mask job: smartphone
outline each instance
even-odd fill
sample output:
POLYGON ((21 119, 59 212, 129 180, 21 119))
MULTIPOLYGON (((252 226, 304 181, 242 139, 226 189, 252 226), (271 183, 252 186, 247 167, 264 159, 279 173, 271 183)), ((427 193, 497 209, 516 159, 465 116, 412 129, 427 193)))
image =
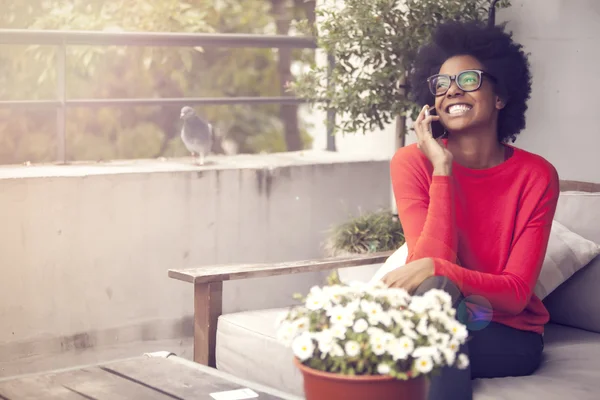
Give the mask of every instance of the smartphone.
MULTIPOLYGON (((443 127, 439 121, 433 121, 430 125, 430 130, 432 134, 433 137, 437 139, 438 138, 443 136, 445 132, 445 131, 443 127)), ((426 118, 432 115, 436 115, 436 109, 433 107, 429 107, 425 109, 425 116, 426 118)))

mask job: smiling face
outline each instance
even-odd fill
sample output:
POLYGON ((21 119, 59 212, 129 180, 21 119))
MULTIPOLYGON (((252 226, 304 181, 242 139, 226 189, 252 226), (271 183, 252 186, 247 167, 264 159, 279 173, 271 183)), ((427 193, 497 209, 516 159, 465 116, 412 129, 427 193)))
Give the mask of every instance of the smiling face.
MULTIPOLYGON (((440 117, 440 121, 449 132, 458 132, 470 130, 476 128, 496 128, 498 113, 504 106, 502 100, 495 94, 492 81, 488 77, 484 77, 481 86, 477 91, 465 92, 458 87, 454 80, 445 94, 435 98, 435 106, 437 113, 440 117)), ((465 70, 485 70, 484 66, 474 57, 465 55, 449 58, 441 67, 439 73, 454 76, 465 70)), ((468 85, 471 82, 465 81, 461 83, 468 85)))

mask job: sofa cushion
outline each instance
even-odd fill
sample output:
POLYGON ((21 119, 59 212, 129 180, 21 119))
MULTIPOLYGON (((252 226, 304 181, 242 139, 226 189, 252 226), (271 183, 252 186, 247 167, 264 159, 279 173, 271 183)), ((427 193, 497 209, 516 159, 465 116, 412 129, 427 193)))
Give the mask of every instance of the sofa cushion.
POLYGON ((277 317, 286 309, 281 308, 256 311, 249 311, 222 315, 218 318, 216 348, 216 368, 239 377, 245 377, 255 382, 279 389, 291 394, 303 395, 303 386, 302 375, 293 364, 293 353, 276 340, 276 325, 277 317))
POLYGON ((570 230, 557 221, 553 221, 547 249, 541 272, 535 288, 535 293, 540 299, 544 299, 548 295, 596 257, 600 254, 600 246, 570 230))
MULTIPOLYGON (((596 257, 593 261, 560 286, 543 301, 550 314, 551 321, 557 323, 600 333, 600 258, 596 257)), ((600 243, 600 193, 562 192, 559 198, 555 219, 569 229, 587 239, 600 243)))
POLYGON ((564 192, 560 194, 554 219, 572 231, 596 243, 600 243, 600 193, 568 192, 564 192))
POLYGON ((600 334, 554 324, 547 324, 544 337, 545 344, 542 363, 539 368, 533 376, 489 379, 478 379, 474 381, 475 400, 507 400, 530 399, 550 399, 554 400, 575 399, 588 400, 597 399, 600 388, 600 334))
POLYGON ((597 257, 589 264, 574 275, 566 282, 560 286, 543 301, 550 314, 551 322, 600 333, 600 256, 597 257))
MULTIPOLYGON (((561 399, 574 398, 580 400, 595 399, 600 388, 600 334, 553 324, 546 326, 544 358, 539 370, 531 377, 488 379, 474 380, 475 400, 513 400, 534 398, 561 399)), ((242 378, 276 388, 285 392, 302 396, 303 390, 302 376, 292 363, 292 351, 277 342, 275 322, 284 309, 270 309, 222 315, 218 323, 216 356, 217 368, 242 378)))

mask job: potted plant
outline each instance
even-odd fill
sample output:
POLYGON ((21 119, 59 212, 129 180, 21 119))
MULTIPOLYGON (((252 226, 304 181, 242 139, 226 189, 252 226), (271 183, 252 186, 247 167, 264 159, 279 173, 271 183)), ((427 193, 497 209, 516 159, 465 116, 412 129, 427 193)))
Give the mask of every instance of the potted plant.
POLYGON ((401 224, 397 217, 389 210, 382 209, 370 212, 363 213, 331 228, 323 245, 326 257, 347 256, 375 252, 382 252, 395 250, 404 244, 405 240, 401 224))
POLYGON ((450 296, 444 291, 433 289, 422 296, 410 296, 404 289, 388 288, 380 283, 371 284, 361 283, 343 284, 332 274, 327 285, 312 288, 306 297, 300 297, 301 304, 284 313, 278 325, 278 340, 293 350, 295 363, 303 375, 306 400, 406 399, 424 400, 427 394, 428 376, 438 372, 443 366, 468 367, 468 357, 459 353, 459 348, 467 339, 467 328, 455 319, 456 312, 452 305, 450 296))

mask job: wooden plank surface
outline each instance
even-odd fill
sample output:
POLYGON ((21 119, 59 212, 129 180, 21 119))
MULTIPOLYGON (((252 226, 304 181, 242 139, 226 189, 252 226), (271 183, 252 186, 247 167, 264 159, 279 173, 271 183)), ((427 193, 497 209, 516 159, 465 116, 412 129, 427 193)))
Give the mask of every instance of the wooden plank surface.
POLYGON ((0 382, 0 399, 21 400, 34 400, 41 399, 56 400, 60 399, 69 400, 81 400, 86 398, 75 392, 70 388, 66 387, 55 381, 49 376, 35 376, 24 378, 0 382))
POLYGON ((168 271, 169 277, 175 279, 197 284, 202 283, 226 281, 232 280, 265 277, 290 274, 330 270, 334 269, 382 263, 394 252, 389 251, 388 252, 372 253, 347 257, 341 257, 277 263, 253 264, 229 264, 199 267, 186 269, 172 269, 168 271))
POLYGON ((0 383, 0 395, 11 400, 21 399, 26 400, 53 398, 59 399, 103 399, 120 400, 139 399, 158 400, 179 399, 179 397, 171 395, 151 386, 147 386, 107 371, 100 367, 90 367, 55 373, 50 373, 33 377, 11 380, 0 383), (47 397, 48 393, 52 393, 51 397, 47 397))
POLYGON ((577 191, 594 193, 596 192, 600 192, 600 184, 598 183, 584 182, 580 181, 560 180, 560 190, 564 192, 565 191, 577 191))
MULTIPOLYGON (((183 399, 211 399, 210 393, 240 389, 246 387, 211 373, 206 373, 198 368, 191 368, 183 364, 175 362, 167 358, 144 358, 133 360, 125 361, 110 365, 111 369, 142 382, 152 382, 156 385, 160 384, 161 389, 183 399)), ((250 388, 259 394, 259 399, 273 400, 281 398, 250 388)))
POLYGON ((211 393, 250 388, 259 394, 259 398, 265 400, 288 399, 296 399, 296 397, 285 394, 270 388, 244 381, 217 370, 176 357, 144 357, 112 362, 97 365, 5 379, 0 380, 0 399, 19 400, 57 399, 76 400, 129 400, 133 399, 156 400, 182 400, 201 399, 212 400, 211 393))

